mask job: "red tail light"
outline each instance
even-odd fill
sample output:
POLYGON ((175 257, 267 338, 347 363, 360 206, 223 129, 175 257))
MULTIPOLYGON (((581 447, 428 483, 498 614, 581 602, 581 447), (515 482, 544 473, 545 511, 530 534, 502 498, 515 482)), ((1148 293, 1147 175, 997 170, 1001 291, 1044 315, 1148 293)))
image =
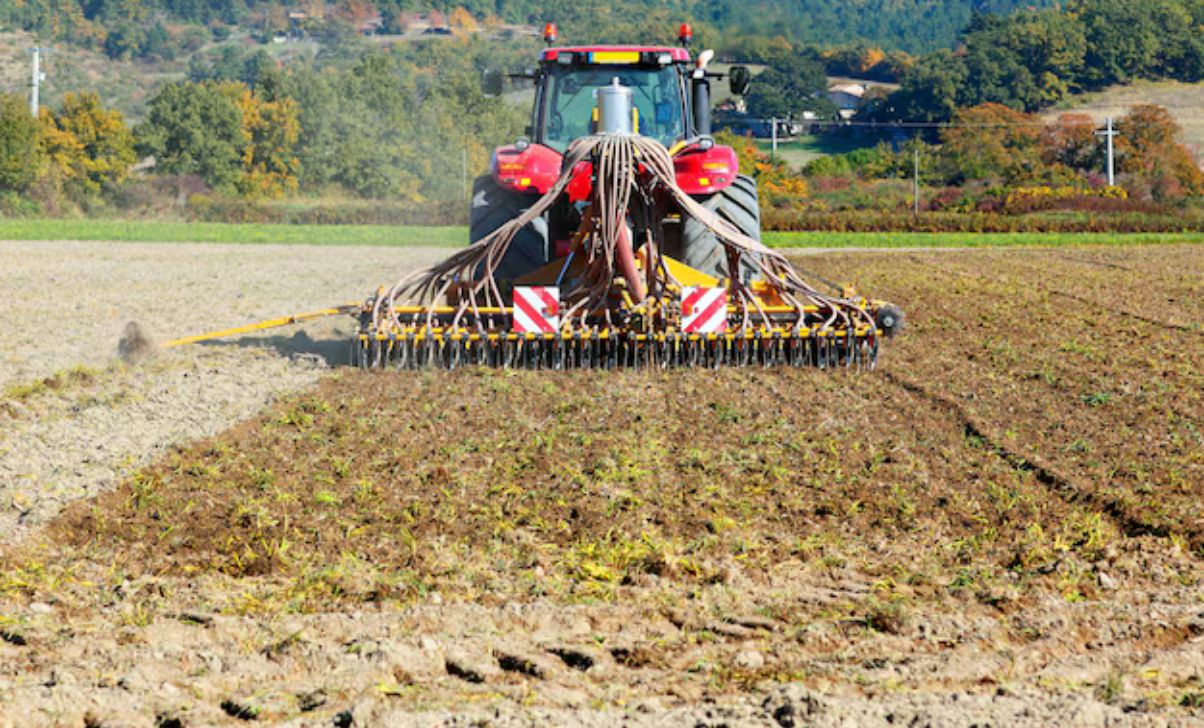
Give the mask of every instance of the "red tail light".
POLYGON ((679 29, 679 41, 684 45, 689 45, 693 38, 694 32, 691 24, 687 23, 682 23, 679 29))
POLYGON ((546 43, 550 45, 556 42, 558 38, 558 26, 554 23, 547 23, 544 28, 543 33, 543 37, 546 43))

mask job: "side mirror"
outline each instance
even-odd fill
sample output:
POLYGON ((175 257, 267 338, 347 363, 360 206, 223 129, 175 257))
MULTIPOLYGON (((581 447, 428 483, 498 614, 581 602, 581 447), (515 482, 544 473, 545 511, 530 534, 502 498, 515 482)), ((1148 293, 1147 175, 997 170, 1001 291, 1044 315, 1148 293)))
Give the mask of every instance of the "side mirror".
POLYGON ((495 97, 501 96, 504 90, 504 85, 505 77, 500 71, 493 69, 484 71, 482 75, 482 92, 487 96, 495 97))
POLYGON ((749 69, 745 66, 734 66, 729 69, 728 75, 730 91, 733 95, 744 96, 748 93, 751 82, 751 75, 749 69))

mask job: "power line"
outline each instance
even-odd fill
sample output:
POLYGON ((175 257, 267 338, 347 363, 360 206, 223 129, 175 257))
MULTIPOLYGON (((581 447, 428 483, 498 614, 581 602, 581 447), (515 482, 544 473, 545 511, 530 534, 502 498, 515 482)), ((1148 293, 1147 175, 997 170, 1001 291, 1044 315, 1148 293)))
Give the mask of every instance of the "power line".
POLYGON ((838 121, 832 120, 803 120, 801 124, 815 126, 876 128, 881 130, 902 129, 937 129, 960 128, 1000 129, 1009 128, 1045 128, 1053 126, 1069 126, 1096 127, 1094 122, 1047 123, 1039 121, 1027 122, 973 124, 949 122, 923 122, 903 121, 893 122, 838 121))

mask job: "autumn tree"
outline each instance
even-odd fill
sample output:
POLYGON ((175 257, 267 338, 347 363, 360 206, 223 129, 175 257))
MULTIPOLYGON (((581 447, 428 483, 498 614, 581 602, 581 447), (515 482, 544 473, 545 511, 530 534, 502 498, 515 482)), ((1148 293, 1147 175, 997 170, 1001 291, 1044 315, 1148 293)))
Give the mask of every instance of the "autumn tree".
POLYGON ((1045 126, 1041 135, 1041 149, 1044 162, 1049 165, 1063 165, 1072 169, 1085 170, 1099 169, 1103 166, 1099 140, 1095 135, 1096 123, 1091 116, 1081 113, 1066 113, 1060 115, 1054 123, 1045 126))
POLYGON ((462 7, 456 7, 449 15, 448 22, 451 28, 459 33, 466 34, 478 31, 478 23, 471 13, 462 7))
POLYGON ((240 192, 251 197, 278 197, 287 192, 295 191, 298 186, 299 161, 295 152, 300 133, 297 105, 293 99, 286 97, 269 100, 241 84, 226 84, 225 94, 233 95, 241 114, 241 136, 239 150, 241 173, 236 185, 240 192))
POLYGON ((62 181, 89 192, 97 192, 104 184, 121 183, 128 175, 129 169, 136 159, 133 136, 119 111, 102 108, 97 93, 66 94, 59 112, 53 113, 43 107, 40 118, 41 130, 41 148, 54 172, 62 181))
POLYGON ((941 131, 942 157, 950 171, 952 181, 979 180, 999 183, 1012 184, 1039 179, 1043 174, 1044 166, 1041 154, 1041 124, 1034 116, 997 104, 985 104, 958 111, 954 116, 952 125, 941 131))
POLYGON ((1117 171, 1150 186, 1151 193, 1157 198, 1171 198, 1204 193, 1204 176, 1190 151, 1179 142, 1181 128, 1165 108, 1147 104, 1134 106, 1117 124, 1118 135, 1116 143, 1117 171))
POLYGON ((357 28, 362 26, 371 20, 377 13, 376 9, 371 3, 366 0, 345 0, 336 12, 338 16, 357 28))
POLYGON ((732 147, 737 154, 740 169, 756 179, 759 189, 766 194, 762 199, 763 203, 771 202, 776 198, 791 197, 796 198, 807 197, 809 189, 807 181, 790 170, 783 160, 773 158, 759 150, 751 138, 739 136, 727 130, 716 133, 715 138, 717 143, 732 147))

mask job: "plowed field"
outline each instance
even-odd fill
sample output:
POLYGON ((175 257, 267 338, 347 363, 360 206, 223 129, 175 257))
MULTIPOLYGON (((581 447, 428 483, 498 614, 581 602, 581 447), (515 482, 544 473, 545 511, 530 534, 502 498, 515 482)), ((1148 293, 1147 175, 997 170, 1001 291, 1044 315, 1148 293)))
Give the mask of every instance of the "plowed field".
POLYGON ((799 268, 898 303, 909 313, 908 330, 885 349, 876 371, 748 370, 650 372, 542 372, 364 373, 342 369, 216 436, 176 447, 107 492, 73 502, 48 525, 0 552, 0 714, 24 723, 194 725, 253 720, 311 725, 678 724, 1192 725, 1204 715, 1204 247, 1153 246, 1137 248, 822 254, 797 258, 799 268))

